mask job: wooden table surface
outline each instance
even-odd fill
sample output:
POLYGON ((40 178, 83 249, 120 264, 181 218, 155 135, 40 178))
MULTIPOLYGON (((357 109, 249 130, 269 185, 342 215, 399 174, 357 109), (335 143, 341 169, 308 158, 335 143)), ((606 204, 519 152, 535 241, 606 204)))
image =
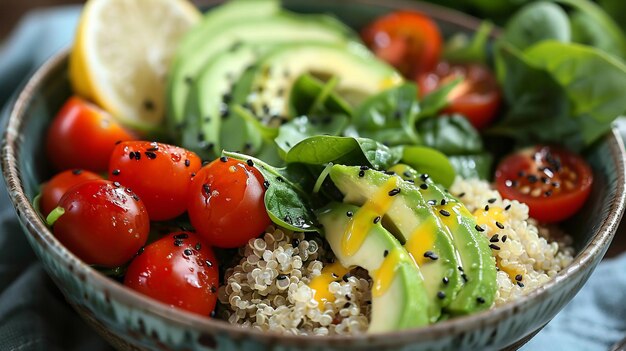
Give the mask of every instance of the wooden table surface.
MULTIPOLYGON (((85 1, 77 0, 0 0, 0 40, 6 37, 18 22, 21 16, 28 11, 36 8, 75 3, 82 3, 85 1)), ((626 221, 623 221, 607 254, 607 257, 611 257, 626 251, 626 221)))

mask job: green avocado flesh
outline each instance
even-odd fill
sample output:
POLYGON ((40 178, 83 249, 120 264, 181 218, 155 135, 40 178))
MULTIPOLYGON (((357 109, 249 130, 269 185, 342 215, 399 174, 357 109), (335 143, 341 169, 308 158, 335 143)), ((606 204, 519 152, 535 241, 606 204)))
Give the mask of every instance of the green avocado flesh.
POLYGON ((346 213, 356 213, 360 209, 353 205, 341 203, 332 203, 318 213, 319 222, 323 225, 326 239, 342 265, 346 267, 359 266, 367 270, 373 279, 371 319, 368 332, 381 332, 406 329, 429 324, 428 308, 429 300, 422 276, 418 267, 395 237, 390 233, 379 223, 371 226, 367 232, 361 245, 353 252, 345 255, 342 242, 352 220, 346 213), (388 287, 382 289, 381 293, 377 293, 375 287, 380 285, 388 287))
POLYGON ((425 285, 431 302, 429 312, 431 322, 437 321, 443 310, 454 315, 466 314, 489 308, 494 301, 496 290, 496 268, 487 239, 475 229, 476 224, 474 218, 463 205, 428 179, 424 181, 419 176, 411 182, 403 180, 400 177, 373 170, 362 171, 359 167, 336 165, 331 168, 330 178, 344 196, 344 202, 361 206, 376 198, 385 199, 384 195, 392 197, 383 216, 383 223, 404 245, 407 250, 417 262, 424 277, 425 285), (381 194, 383 188, 385 193, 381 194))

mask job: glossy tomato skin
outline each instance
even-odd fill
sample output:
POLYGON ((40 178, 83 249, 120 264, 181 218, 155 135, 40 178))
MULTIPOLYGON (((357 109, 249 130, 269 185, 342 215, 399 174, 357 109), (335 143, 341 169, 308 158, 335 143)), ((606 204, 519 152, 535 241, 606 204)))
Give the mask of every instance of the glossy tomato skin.
POLYGON ((264 195, 265 191, 263 178, 257 170, 243 162, 223 157, 202 168, 194 178, 191 188, 188 204, 188 212, 191 223, 201 237, 213 246, 224 248, 233 248, 245 245, 249 239, 259 236, 271 222, 264 206, 264 195))
POLYGON ((96 180, 103 179, 99 175, 89 171, 77 169, 67 170, 59 173, 42 185, 40 201, 40 206, 41 212, 45 217, 58 205, 59 201, 68 190, 74 186, 90 180, 96 180))
POLYGON ((368 47, 379 57, 394 66, 406 77, 414 78, 419 73, 433 70, 440 58, 442 46, 442 38, 436 23, 426 15, 412 11, 397 11, 379 18, 362 30, 361 36, 368 47))
POLYGON ((145 207, 137 195, 115 182, 103 180, 91 180, 73 187, 59 200, 59 204, 66 212, 53 224, 53 233, 69 250, 87 263, 111 268, 122 265, 129 261, 147 241, 149 230, 149 218, 145 207))
POLYGON ((217 291, 219 280, 218 263, 211 248, 207 245, 195 234, 188 232, 176 232, 168 235, 149 245, 133 260, 128 268, 124 281, 125 285, 145 295, 149 296, 166 304, 205 316, 209 316, 215 307, 217 299, 217 291))
POLYGON ((72 96, 64 105, 55 117, 47 131, 46 144, 47 155, 52 164, 57 170, 76 169, 84 169, 96 172, 103 172, 107 170, 110 156, 117 142, 136 139, 135 135, 125 129, 110 115, 103 110, 81 98, 72 96))
POLYGON ((499 86, 495 77, 489 68, 477 63, 458 65, 453 65, 446 62, 440 62, 435 70, 417 75, 417 81, 420 93, 422 97, 432 92, 441 86, 459 77, 463 79, 448 95, 449 106, 443 112, 448 113, 457 113, 466 117, 476 129, 482 129, 490 125, 495 118, 501 102, 501 95, 499 86))
POLYGON ((536 146, 510 155, 501 161, 496 171, 495 179, 497 188, 504 198, 516 200, 525 203, 529 206, 529 216, 541 222, 551 223, 561 221, 570 217, 580 210, 589 196, 593 181, 593 173, 586 161, 580 156, 560 148, 547 146, 536 146))
POLYGON ((192 177, 200 168, 202 164, 201 160, 195 153, 179 147, 160 143, 144 141, 132 141, 118 144, 112 153, 109 165, 109 176, 111 180, 117 181, 131 189, 140 196, 147 209, 151 219, 156 221, 172 219, 184 213, 186 209, 188 193, 192 177))

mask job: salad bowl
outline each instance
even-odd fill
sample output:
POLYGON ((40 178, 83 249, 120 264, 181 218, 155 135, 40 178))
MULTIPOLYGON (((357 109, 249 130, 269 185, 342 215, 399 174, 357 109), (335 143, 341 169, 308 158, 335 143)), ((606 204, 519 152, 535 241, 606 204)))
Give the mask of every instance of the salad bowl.
MULTIPOLYGON (((38 69, 3 113, 7 124, 2 139, 2 172, 19 220, 31 245, 50 276, 76 311, 118 350, 162 349, 181 350, 400 350, 484 350, 515 349, 527 341, 555 316, 580 290, 604 255, 614 235, 624 210, 626 195, 626 156, 621 138, 616 130, 611 131, 585 152, 584 156, 593 168, 595 180, 590 198, 579 215, 564 223, 563 228, 573 239, 576 255, 572 263, 546 284, 518 300, 493 309, 445 321, 426 327, 391 333, 324 337, 282 335, 233 326, 224 321, 206 318, 171 308, 141 295, 108 278, 77 258, 54 237, 32 204, 42 182, 50 176, 51 170, 44 156, 43 135, 54 114, 71 93, 67 75, 67 52, 60 52, 38 69)), ((375 17, 393 10, 411 8, 426 13, 436 20, 445 34, 475 31, 481 22, 466 15, 439 7, 415 2, 360 0, 341 1, 324 0, 314 2, 285 1, 286 8, 300 12, 330 12, 352 27, 359 28, 375 17)))

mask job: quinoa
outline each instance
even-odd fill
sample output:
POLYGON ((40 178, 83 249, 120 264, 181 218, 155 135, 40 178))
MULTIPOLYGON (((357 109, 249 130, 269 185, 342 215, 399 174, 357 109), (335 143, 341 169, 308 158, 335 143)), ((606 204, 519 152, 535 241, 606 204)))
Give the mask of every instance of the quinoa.
POLYGON ((356 270, 349 276, 341 277, 329 284, 329 290, 335 297, 335 302, 326 302, 321 308, 314 298, 315 291, 308 286, 311 279, 321 274, 322 268, 334 259, 331 251, 324 248, 323 241, 320 237, 307 239, 303 233, 294 233, 270 226, 261 238, 251 239, 246 246, 239 250, 239 263, 225 272, 225 284, 219 288, 218 296, 222 309, 220 316, 232 324, 256 328, 262 331, 270 331, 302 335, 328 335, 364 333, 368 328, 371 302, 371 279, 361 270, 356 270))
MULTIPOLYGON (((308 285, 314 277, 320 275, 323 268, 336 259, 320 235, 296 233, 270 226, 260 238, 251 239, 246 246, 239 249, 233 266, 225 270, 223 285, 218 290, 219 303, 218 315, 232 324, 261 330, 300 335, 350 335, 364 333, 368 330, 371 307, 371 279, 364 270, 357 268, 344 277, 339 277, 329 284, 329 291, 336 299, 321 306, 315 298, 315 291, 308 285)), ((557 229, 540 226, 528 216, 528 206, 517 201, 504 200, 487 182, 478 180, 464 180, 458 177, 449 190, 473 213, 484 214, 489 223, 478 225, 476 229, 488 239, 497 267, 497 292, 494 307, 518 298, 546 283, 573 260, 573 251, 570 238, 559 233, 557 229), (500 216, 488 217, 499 212, 500 216)))

